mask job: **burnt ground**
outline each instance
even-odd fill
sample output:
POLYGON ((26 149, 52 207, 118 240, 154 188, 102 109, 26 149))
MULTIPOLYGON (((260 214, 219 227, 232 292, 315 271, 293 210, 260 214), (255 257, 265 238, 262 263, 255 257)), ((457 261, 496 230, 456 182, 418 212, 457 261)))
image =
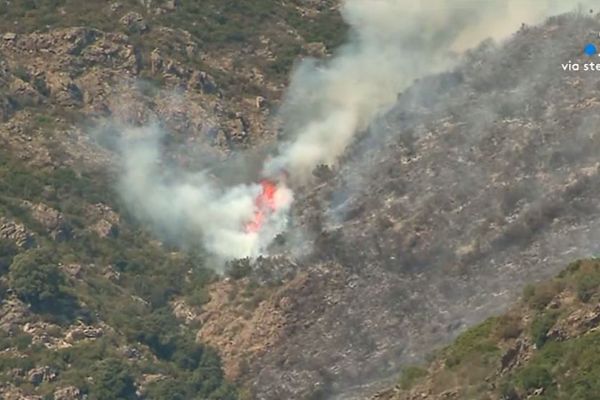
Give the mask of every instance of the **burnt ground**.
POLYGON ((567 261, 596 254, 599 247, 600 141, 597 125, 600 108, 600 72, 563 72, 560 63, 590 61, 580 54, 583 44, 597 37, 600 26, 598 18, 569 15, 552 18, 541 27, 525 27, 504 44, 485 43, 468 54, 452 72, 422 80, 400 95, 397 104, 356 141, 333 171, 321 170, 319 186, 298 189, 294 223, 313 243, 314 252, 297 267, 310 278, 290 288, 293 304, 286 303, 286 323, 281 327, 282 336, 247 368, 254 396, 260 399, 329 398, 347 399, 364 395, 359 385, 395 375, 402 366, 420 359, 474 323, 505 309, 526 284, 553 276, 567 261))

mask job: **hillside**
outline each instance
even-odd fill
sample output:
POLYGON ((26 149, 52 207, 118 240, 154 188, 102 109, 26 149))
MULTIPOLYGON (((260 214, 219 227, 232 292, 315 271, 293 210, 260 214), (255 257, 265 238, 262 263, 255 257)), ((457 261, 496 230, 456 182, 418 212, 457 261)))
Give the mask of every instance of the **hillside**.
MULTIPOLYGON (((292 63, 302 54, 326 55, 342 38, 346 32, 333 2, 248 2, 226 1, 98 2, 30 0, 0 4, 0 197, 0 398, 9 399, 231 399, 239 397, 233 383, 225 380, 217 351, 196 341, 199 307, 209 299, 207 286, 218 279, 202 251, 184 252, 159 241, 126 210, 115 190, 117 158, 108 143, 97 143, 95 133, 109 129, 114 121, 138 125, 158 118, 171 133, 173 150, 190 143, 202 143, 212 150, 211 157, 224 158, 234 150, 254 145, 273 135, 265 127, 277 106, 292 63)), ((193 167, 197 155, 178 153, 176 162, 193 167)))
POLYGON ((520 302, 500 316, 491 318, 461 334, 452 344, 430 355, 431 362, 423 367, 416 366, 405 368, 397 388, 379 394, 372 399, 382 400, 421 399, 463 399, 467 398, 516 400, 529 398, 544 399, 595 399, 599 391, 600 376, 598 355, 600 314, 599 300, 600 264, 597 260, 581 260, 571 264, 555 278, 542 284, 526 286, 520 302))
MULTIPOLYGON (((122 1, 24 0, 0 7, 0 399, 244 399, 367 399, 408 365, 418 365, 433 349, 459 338, 427 367, 406 369, 400 388, 378 395, 384 399, 441 396, 525 397, 532 392, 558 399, 571 387, 585 399, 596 387, 581 387, 575 377, 585 371, 595 378, 594 357, 580 357, 582 346, 593 346, 598 283, 596 260, 578 262, 549 284, 534 288, 526 285, 550 278, 573 260, 598 254, 600 141, 597 131, 600 74, 564 72, 560 63, 583 61, 581 45, 597 38, 600 16, 580 12, 552 17, 539 26, 523 26, 503 43, 488 40, 457 58, 447 72, 416 79, 368 128, 360 132, 335 165, 318 165, 311 179, 293 183, 295 196, 287 228, 270 246, 270 256, 228 261, 225 277, 214 272, 222 266, 196 242, 185 246, 135 217, 142 204, 126 204, 118 188, 123 157, 113 140, 126 127, 158 126, 167 134, 160 144, 167 154, 156 169, 168 176, 172 165, 192 173, 217 165, 209 175, 233 175, 234 182, 255 182, 258 174, 251 161, 238 168, 239 156, 260 153, 285 138, 278 113, 294 62, 307 55, 327 59, 348 34, 335 0, 205 0, 122 1), (518 308, 468 331, 471 326, 506 311, 526 287, 526 297, 518 308), (567 366, 571 359, 581 359, 581 366, 567 366)), ((341 93, 351 95, 366 75, 354 75, 341 93)), ((309 98, 316 86, 306 86, 309 98)))
POLYGON ((199 336, 221 348, 227 373, 237 377, 241 369, 250 381, 256 397, 268 399, 291 398, 364 398, 377 380, 393 376, 405 365, 415 363, 440 344, 449 342, 465 329, 508 308, 527 284, 549 278, 574 259, 593 256, 598 253, 598 186, 597 74, 564 73, 559 65, 566 60, 581 61, 580 44, 591 40, 600 27, 598 18, 572 14, 553 17, 540 26, 525 26, 504 43, 484 42, 450 72, 423 79, 399 95, 397 104, 356 141, 344 155, 338 167, 316 170, 319 183, 299 189, 293 219, 311 240, 314 252, 303 260, 270 259, 258 261, 249 277, 222 283, 220 293, 208 305, 222 311, 209 313, 199 336), (247 280, 262 286, 255 300, 238 289, 247 280), (258 334, 264 349, 246 345, 256 341, 258 334), (264 269, 276 276, 270 281, 264 269), (247 302, 250 309, 239 310, 247 302), (274 289, 267 283, 278 282, 274 289))

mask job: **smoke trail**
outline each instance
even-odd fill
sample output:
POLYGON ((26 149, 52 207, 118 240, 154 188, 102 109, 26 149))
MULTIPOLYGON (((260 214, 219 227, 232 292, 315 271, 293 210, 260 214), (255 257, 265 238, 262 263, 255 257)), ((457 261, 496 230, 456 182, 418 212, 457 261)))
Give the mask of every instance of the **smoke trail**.
POLYGON ((470 47, 489 37, 501 38, 516 30, 522 22, 535 23, 552 14, 570 10, 579 2, 572 1, 532 0, 527 2, 518 0, 484 1, 462 0, 432 0, 425 2, 406 0, 348 0, 343 3, 342 12, 344 18, 351 28, 351 41, 336 52, 334 58, 324 63, 307 59, 295 70, 282 113, 285 130, 291 139, 281 146, 279 155, 268 162, 265 169, 268 173, 286 168, 298 180, 307 180, 317 164, 333 164, 358 132, 365 129, 378 113, 382 113, 395 102, 398 94, 419 78, 448 68, 456 58, 456 52, 470 47))

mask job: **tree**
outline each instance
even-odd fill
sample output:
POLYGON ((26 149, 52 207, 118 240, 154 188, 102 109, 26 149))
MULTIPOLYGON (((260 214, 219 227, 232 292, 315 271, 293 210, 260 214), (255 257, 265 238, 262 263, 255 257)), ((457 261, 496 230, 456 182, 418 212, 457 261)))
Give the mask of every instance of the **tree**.
POLYGON ((179 323, 171 311, 166 308, 160 308, 147 315, 139 316, 133 320, 131 325, 128 330, 128 335, 132 339, 140 342, 149 346, 156 356, 164 360, 170 360, 176 350, 179 327, 179 323))
POLYGON ((145 397, 149 399, 158 400, 187 400, 190 398, 189 393, 191 391, 187 382, 174 379, 163 379, 165 380, 160 380, 151 384, 145 397))
POLYGON ((109 358, 100 362, 94 375, 94 382, 91 388, 91 398, 95 400, 128 400, 137 398, 135 385, 133 376, 128 366, 117 359, 113 358, 109 358))
POLYGON ((238 398, 237 392, 233 386, 224 383, 208 397, 211 400, 237 400, 238 398))
POLYGON ((10 286, 22 300, 29 303, 34 307, 40 307, 54 304, 62 295, 61 286, 64 282, 63 275, 55 264, 51 262, 47 251, 35 249, 27 251, 14 257, 13 261, 9 269, 9 280, 10 286))
POLYGON ((16 245, 10 241, 5 239, 0 239, 0 276, 7 272, 12 262, 14 256, 18 253, 18 249, 16 245))
POLYGON ((552 377, 550 373, 544 366, 537 365, 533 364, 535 365, 527 366, 521 373, 521 385, 525 390, 529 390, 541 388, 545 388, 549 387, 552 383, 552 377))
POLYGON ((224 376, 220 360, 216 352, 208 347, 204 347, 201 358, 191 376, 190 382, 193 386, 195 393, 202 398, 206 398, 216 391, 220 389, 224 382, 224 376))

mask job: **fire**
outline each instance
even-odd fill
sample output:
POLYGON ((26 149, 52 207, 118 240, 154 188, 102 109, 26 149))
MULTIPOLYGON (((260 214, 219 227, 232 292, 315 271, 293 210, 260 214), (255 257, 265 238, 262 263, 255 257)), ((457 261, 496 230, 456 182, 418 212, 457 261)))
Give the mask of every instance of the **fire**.
POLYGON ((245 225, 245 230, 249 233, 254 233, 260 231, 265 221, 277 208, 276 197, 278 190, 277 184, 273 181, 265 179, 260 182, 261 188, 261 192, 255 200, 255 209, 253 219, 245 225))

